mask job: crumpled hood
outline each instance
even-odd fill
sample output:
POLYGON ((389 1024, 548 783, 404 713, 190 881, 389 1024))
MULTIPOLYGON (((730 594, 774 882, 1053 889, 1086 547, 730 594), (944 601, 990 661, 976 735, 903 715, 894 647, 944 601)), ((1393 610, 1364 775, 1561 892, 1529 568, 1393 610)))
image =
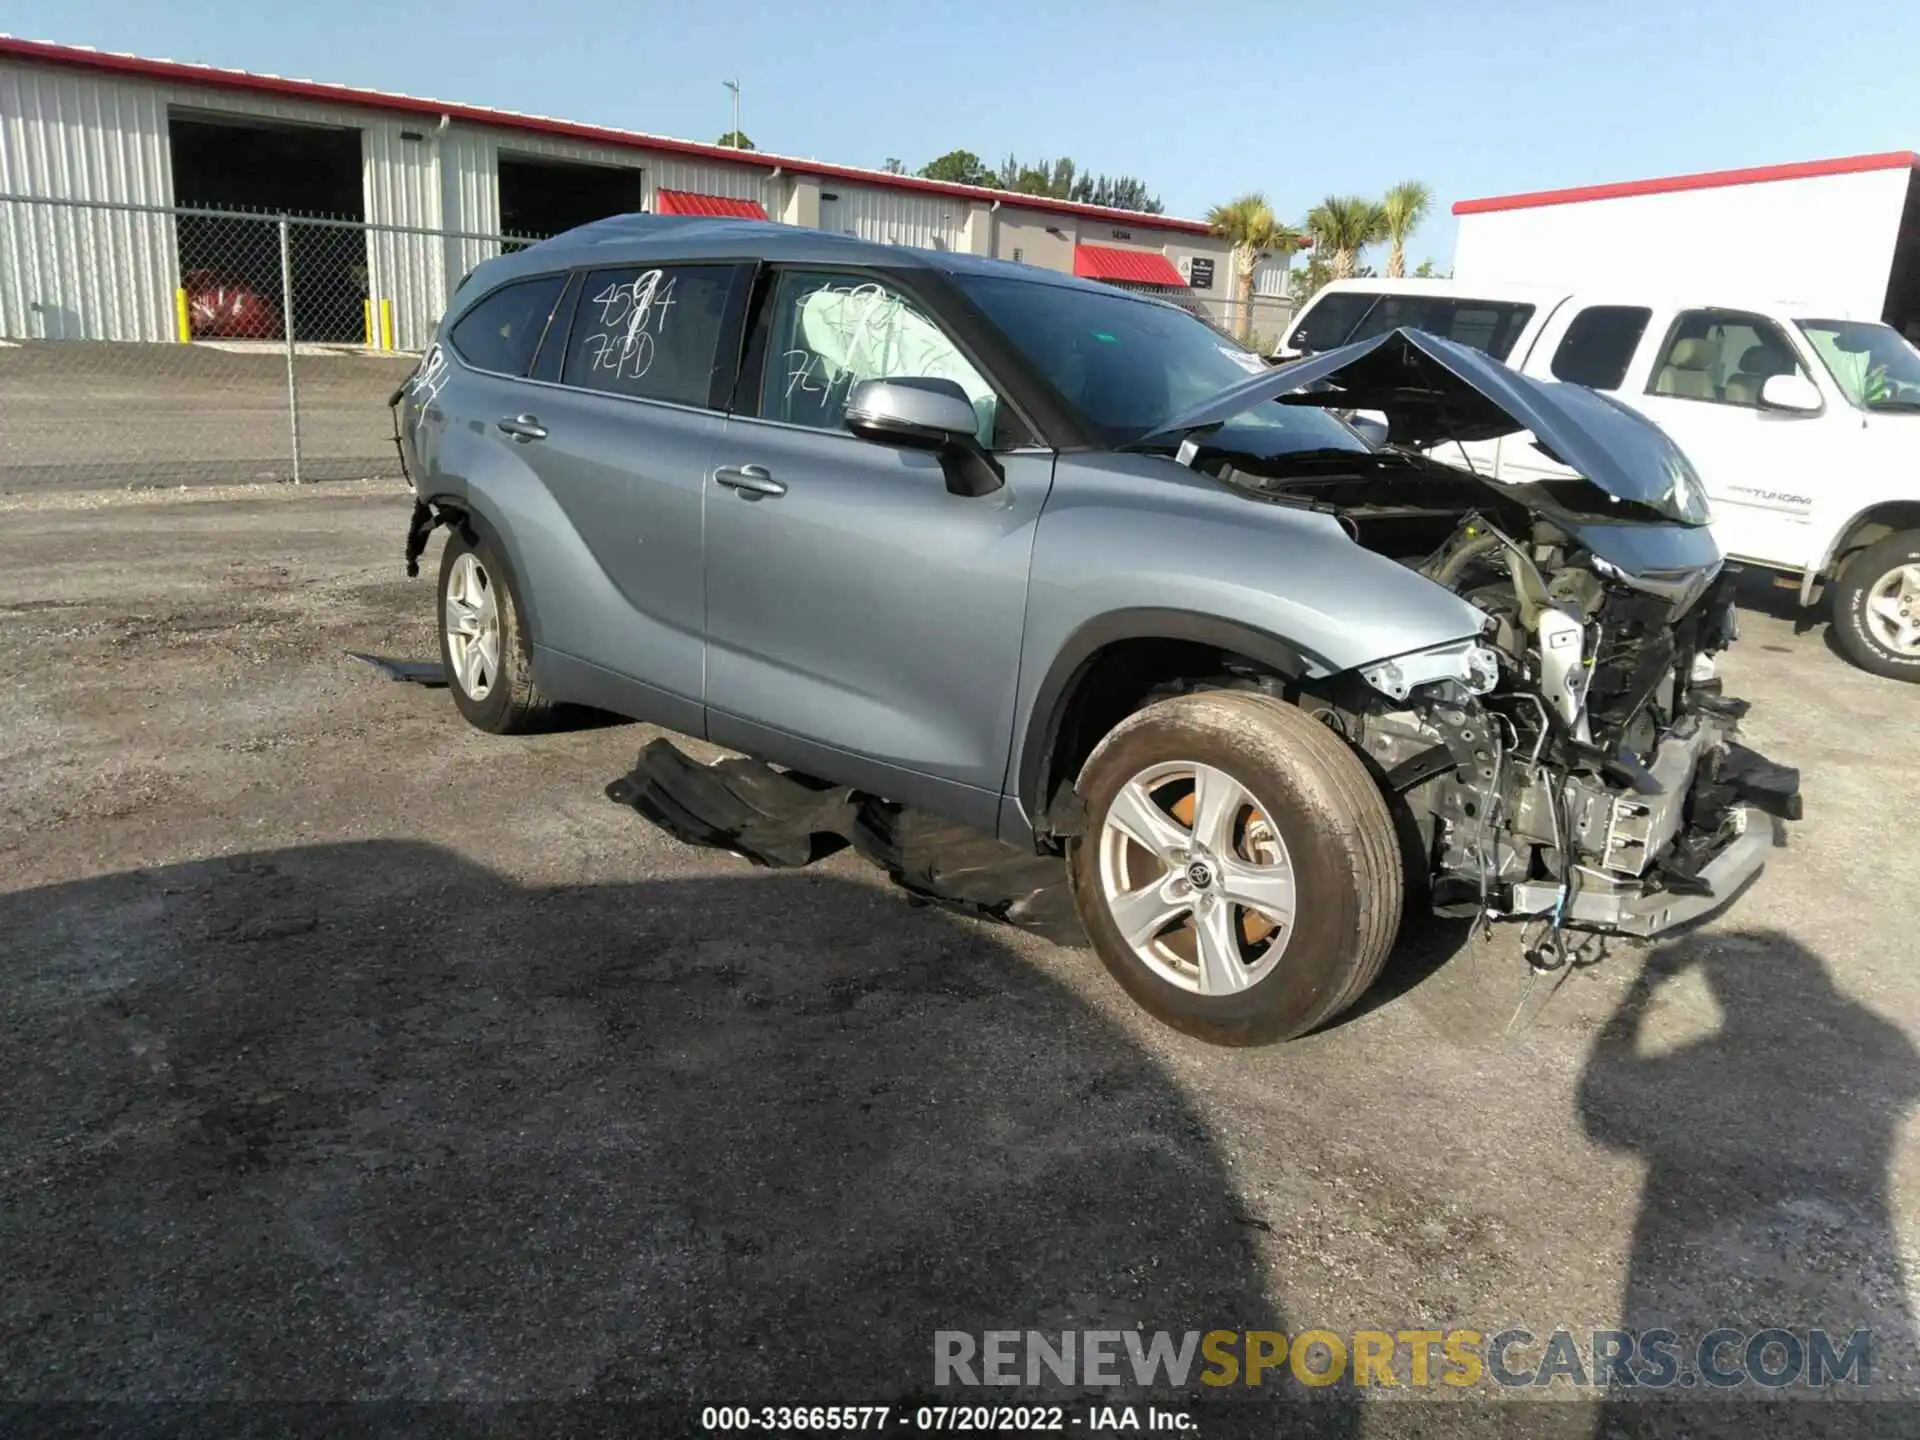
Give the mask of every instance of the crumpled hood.
POLYGON ((1703 487, 1687 458, 1657 426, 1614 400, 1582 386, 1533 380, 1476 350, 1419 330, 1402 328, 1278 367, 1221 391, 1178 416, 1138 443, 1143 446, 1183 439, 1192 432, 1219 425, 1265 401, 1380 412, 1387 417, 1391 442, 1417 448, 1489 439, 1530 430, 1543 449, 1619 500, 1645 505, 1680 523, 1701 525, 1708 519, 1703 487))

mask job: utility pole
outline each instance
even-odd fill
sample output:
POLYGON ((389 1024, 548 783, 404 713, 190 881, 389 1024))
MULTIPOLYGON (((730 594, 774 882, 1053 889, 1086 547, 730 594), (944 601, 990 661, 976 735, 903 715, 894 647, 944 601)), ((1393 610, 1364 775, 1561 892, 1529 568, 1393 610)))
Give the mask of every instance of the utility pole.
POLYGON ((739 149, 742 138, 740 127, 740 82, 736 79, 723 81, 724 86, 732 93, 732 144, 739 149))

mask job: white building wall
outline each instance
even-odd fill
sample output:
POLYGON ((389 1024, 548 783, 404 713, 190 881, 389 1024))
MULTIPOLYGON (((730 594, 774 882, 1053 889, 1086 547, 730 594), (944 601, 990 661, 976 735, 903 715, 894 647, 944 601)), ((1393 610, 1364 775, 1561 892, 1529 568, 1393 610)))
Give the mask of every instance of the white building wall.
POLYGON ((1570 289, 1625 287, 1656 294, 1705 285, 1717 293, 1813 302, 1866 318, 1880 318, 1911 171, 1895 169, 1610 198, 1459 215, 1454 277, 1459 281, 1564 284, 1570 289))
MULTIPOLYGON (((0 337, 126 340, 172 338, 177 246, 168 216, 18 203, 0 204, 0 337)), ((0 193, 158 205, 168 204, 171 190, 164 98, 157 88, 40 67, 0 64, 0 193)))
POLYGON ((870 241, 929 249, 965 251, 970 204, 958 197, 881 189, 825 180, 821 209, 821 228, 848 234, 870 241))
MULTIPOLYGON (((1091 242, 1205 250, 1211 242, 1141 223, 1124 236, 1105 223, 1083 226, 1072 217, 1007 208, 969 223, 976 206, 966 199, 811 176, 773 176, 765 167, 478 125, 437 125, 434 118, 0 60, 0 193, 164 207, 173 202, 168 135, 169 108, 354 129, 361 134, 366 233, 343 227, 336 247, 340 282, 392 303, 397 345, 423 346, 460 277, 499 250, 498 157, 508 154, 623 167, 636 172, 641 208, 652 209, 660 187, 757 200, 774 217, 889 244, 955 251, 1022 248, 1025 260, 1071 271, 1073 241, 1084 227, 1091 242)), ((0 337, 173 341, 179 264, 174 223, 167 215, 0 202, 0 337)), ((1217 266, 1216 287, 1228 283, 1224 259, 1217 266)))

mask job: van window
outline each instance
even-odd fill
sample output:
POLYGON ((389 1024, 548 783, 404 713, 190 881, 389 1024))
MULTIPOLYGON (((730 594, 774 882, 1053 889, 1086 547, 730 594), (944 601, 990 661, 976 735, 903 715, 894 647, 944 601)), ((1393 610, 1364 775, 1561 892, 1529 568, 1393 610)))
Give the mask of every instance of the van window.
POLYGON ((1764 316, 1729 311, 1697 310, 1682 313, 1674 322, 1656 363, 1647 393, 1658 396, 1756 408, 1765 380, 1777 374, 1807 375, 1784 331, 1764 316))
POLYGON ((1415 294, 1384 294, 1347 337, 1351 342, 1366 339, 1401 327, 1416 328, 1479 350, 1499 360, 1506 360, 1536 309, 1529 304, 1415 294))
POLYGON ((1580 310, 1569 325, 1551 361, 1551 372, 1556 379, 1604 391, 1616 390, 1623 381, 1652 314, 1646 307, 1593 305, 1580 310))
POLYGON ((620 395, 702 407, 710 405, 715 363, 734 271, 725 264, 612 268, 587 273, 581 286, 561 375, 562 384, 620 395))
POLYGON ((448 338, 461 359, 477 369, 515 376, 525 376, 565 283, 565 275, 548 275, 507 284, 489 293, 455 323, 448 338))

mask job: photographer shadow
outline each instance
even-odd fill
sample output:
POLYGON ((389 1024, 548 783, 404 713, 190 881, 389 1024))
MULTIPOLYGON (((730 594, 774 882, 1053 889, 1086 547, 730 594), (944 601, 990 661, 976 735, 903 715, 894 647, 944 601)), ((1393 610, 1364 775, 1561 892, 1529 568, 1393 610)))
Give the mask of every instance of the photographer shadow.
MULTIPOLYGON (((1647 1166, 1618 1322, 1624 1329, 1668 1328, 1694 1343, 1714 1329, 1826 1328, 1839 1348, 1857 1327, 1872 1330, 1872 1374, 1882 1381, 1913 1363, 1915 1330, 1893 1209, 1891 1171, 1903 1120, 1920 1091, 1920 1056, 1900 1028, 1839 992, 1819 958, 1781 933, 1699 934, 1655 951, 1595 1043, 1580 1084, 1579 1109, 1587 1134, 1606 1147, 1639 1156, 1647 1166), (1719 1012, 1718 1027, 1700 1034, 1712 1008, 1719 1012)), ((1611 1407, 1605 1434, 1644 1414, 1629 1402, 1611 1407)))

